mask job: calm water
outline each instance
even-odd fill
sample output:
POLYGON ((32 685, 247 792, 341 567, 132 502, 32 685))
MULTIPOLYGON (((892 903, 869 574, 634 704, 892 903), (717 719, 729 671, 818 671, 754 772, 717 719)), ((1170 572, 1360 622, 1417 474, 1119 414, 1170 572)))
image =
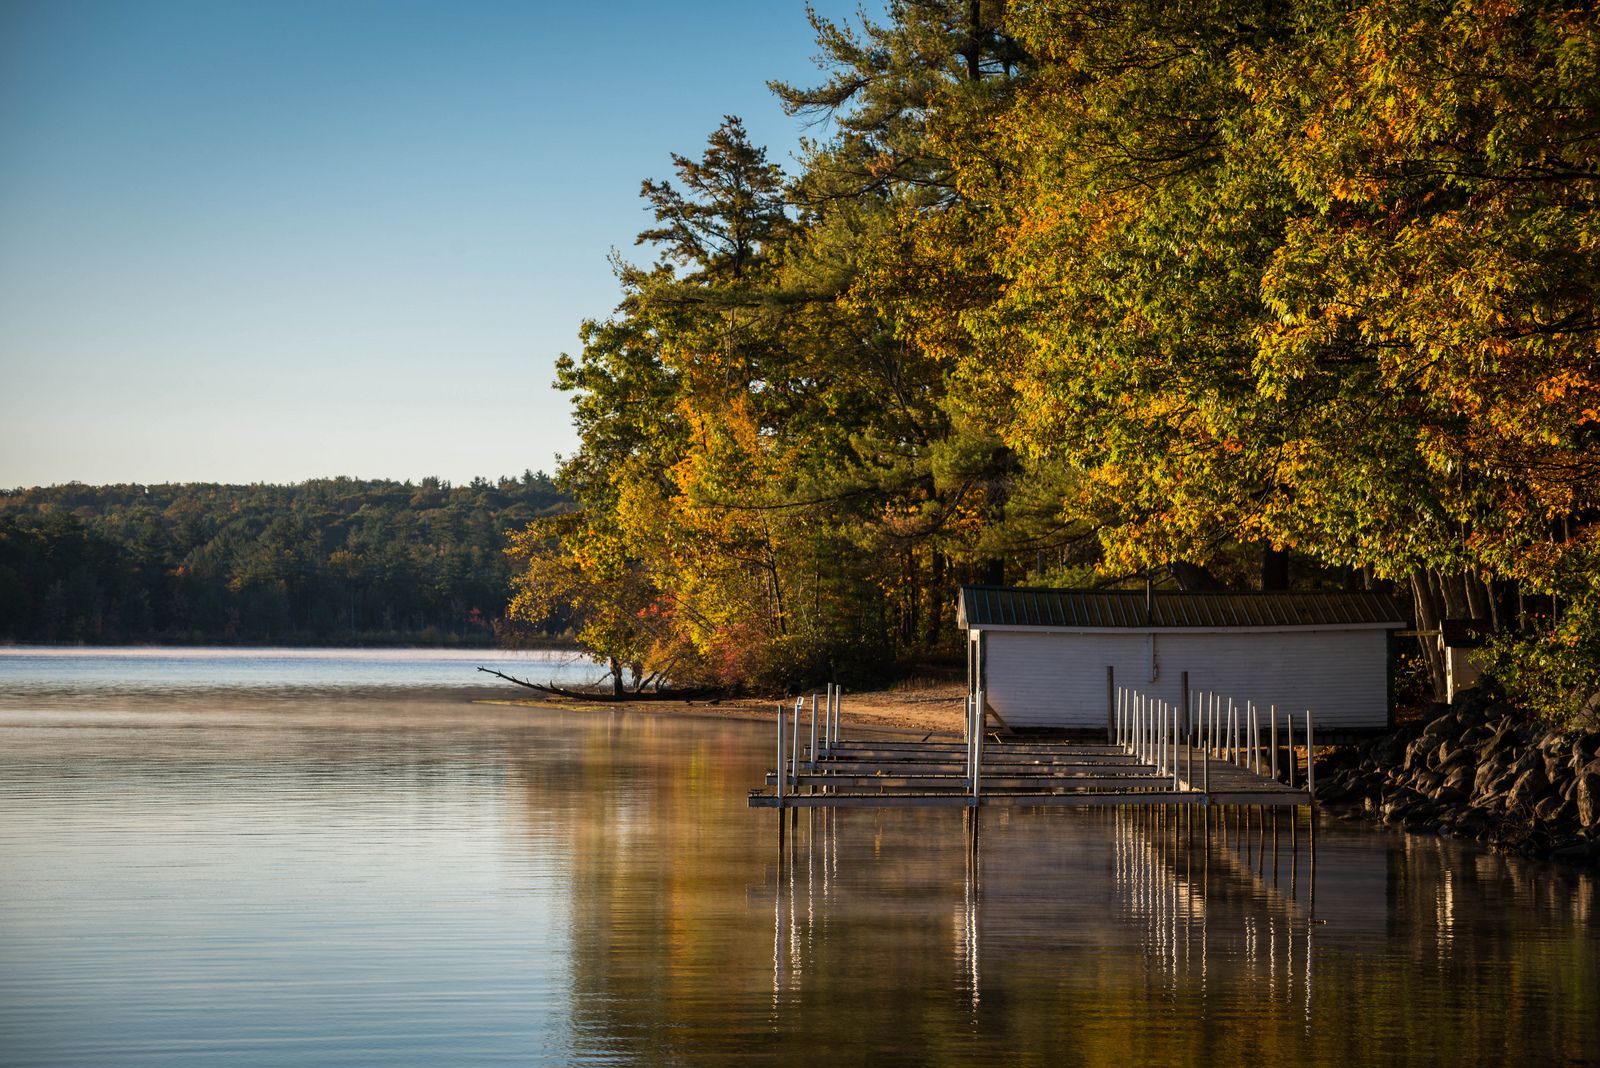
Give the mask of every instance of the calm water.
POLYGON ((1427 840, 1326 823, 1317 830, 1314 876, 1305 823, 1201 823, 1161 812, 984 811, 974 853, 963 812, 804 812, 779 843, 777 815, 743 804, 768 759, 768 725, 474 705, 428 653, 414 667, 429 695, 408 697, 406 655, 343 654, 308 670, 302 658, 184 654, 143 659, 0 656, 0 1065, 943 1064, 1566 1064, 1600 1059, 1600 890, 1593 879, 1427 840))
POLYGON ((518 697, 518 688, 476 670, 480 666, 538 683, 554 681, 565 685, 595 683, 605 673, 583 656, 568 651, 511 651, 460 649, 169 649, 145 647, 93 650, 65 647, 0 647, 0 701, 17 708, 16 698, 38 700, 60 695, 72 704, 82 699, 119 701, 131 695, 164 695, 245 691, 300 698, 309 690, 343 695, 352 691, 442 689, 481 689, 497 691, 499 696, 518 697))

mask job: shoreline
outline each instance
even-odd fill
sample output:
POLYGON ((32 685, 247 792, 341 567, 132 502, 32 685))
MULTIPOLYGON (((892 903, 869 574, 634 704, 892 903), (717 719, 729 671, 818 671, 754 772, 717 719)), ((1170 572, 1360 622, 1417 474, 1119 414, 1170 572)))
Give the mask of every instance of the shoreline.
MULTIPOLYGON (((1590 867, 1600 862, 1600 735, 1565 732, 1525 720, 1513 707, 1473 692, 1452 706, 1434 705, 1429 714, 1359 746, 1332 747, 1318 756, 1318 807, 1333 819, 1476 843, 1496 852, 1590 867)), ((952 683, 913 689, 845 692, 842 711, 847 730, 910 736, 961 736, 964 684, 952 683)), ((517 697, 479 703, 576 711, 618 711, 773 723, 778 710, 793 711, 794 698, 742 698, 628 703, 588 702, 561 697, 517 697)), ((809 716, 809 694, 802 715, 809 716)))
MULTIPOLYGON (((844 691, 840 712, 846 729, 868 730, 881 733, 961 735, 965 686, 961 682, 900 690, 844 691)), ((516 696, 499 699, 475 698, 475 702, 534 708, 555 708, 567 711, 623 711, 660 715, 743 720, 771 724, 780 710, 793 713, 796 698, 732 698, 693 700, 659 700, 632 702, 587 701, 556 696, 516 696)), ((810 700, 808 694, 803 707, 802 730, 809 721, 810 700)))
POLYGON ((1495 851, 1586 866, 1600 866, 1600 732, 1562 729, 1530 720, 1516 707, 1475 690, 1462 695, 1453 705, 1434 704, 1425 715, 1365 744, 1334 749, 1318 759, 1318 804, 1335 818, 1359 820, 1417 833, 1476 842, 1495 851))

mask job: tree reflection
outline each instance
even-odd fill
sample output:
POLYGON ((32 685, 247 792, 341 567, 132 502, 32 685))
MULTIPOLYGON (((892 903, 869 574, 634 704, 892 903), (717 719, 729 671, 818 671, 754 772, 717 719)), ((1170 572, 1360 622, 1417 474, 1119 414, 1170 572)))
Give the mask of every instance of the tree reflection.
POLYGON ((1301 1063, 1478 1061, 1586 1056, 1600 1037, 1594 879, 1427 841, 1331 823, 1317 826, 1314 849, 1306 814, 1163 808, 1080 810, 748 810, 743 792, 765 766, 767 729, 745 725, 597 716, 565 743, 518 752, 510 777, 531 843, 565 856, 571 897, 571 1012, 579 1051, 616 1062, 746 1063, 751 1057, 931 1064, 1027 1060, 1180 1064, 1289 1058, 1301 1063))

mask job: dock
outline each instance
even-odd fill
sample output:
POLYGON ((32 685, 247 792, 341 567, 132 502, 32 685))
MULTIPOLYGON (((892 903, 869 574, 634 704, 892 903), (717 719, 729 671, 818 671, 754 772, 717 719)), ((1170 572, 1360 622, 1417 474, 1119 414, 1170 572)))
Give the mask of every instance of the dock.
MULTIPOLYGON (((751 808, 1062 806, 1139 805, 1293 807, 1312 803, 1315 774, 1308 757, 1304 785, 1293 783, 1298 769, 1292 718, 1198 693, 1189 708, 1176 708, 1128 690, 1117 695, 1117 715, 1104 742, 1006 734, 989 728, 981 691, 967 700, 966 738, 844 739, 839 692, 830 685, 821 714, 814 699, 809 727, 803 725, 803 706, 797 701, 793 720, 779 712, 776 767, 748 797, 751 808)), ((1306 712, 1301 737, 1310 752, 1312 721, 1306 712)))

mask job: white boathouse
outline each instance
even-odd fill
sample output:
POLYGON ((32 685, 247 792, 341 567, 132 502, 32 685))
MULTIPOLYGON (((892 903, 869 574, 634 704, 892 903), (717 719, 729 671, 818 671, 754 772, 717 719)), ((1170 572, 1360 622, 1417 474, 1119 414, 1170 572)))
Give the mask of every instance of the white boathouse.
POLYGON ((1391 597, 1369 592, 1267 592, 1263 593, 1102 591, 966 586, 959 593, 958 624, 967 637, 969 693, 982 689, 987 707, 1013 728, 1104 729, 1114 720, 1116 688, 1130 688, 1185 709, 1187 692, 1208 692, 1285 711, 1314 710, 1319 737, 1380 730, 1393 725, 1393 633, 1409 626, 1407 615, 1391 597))

